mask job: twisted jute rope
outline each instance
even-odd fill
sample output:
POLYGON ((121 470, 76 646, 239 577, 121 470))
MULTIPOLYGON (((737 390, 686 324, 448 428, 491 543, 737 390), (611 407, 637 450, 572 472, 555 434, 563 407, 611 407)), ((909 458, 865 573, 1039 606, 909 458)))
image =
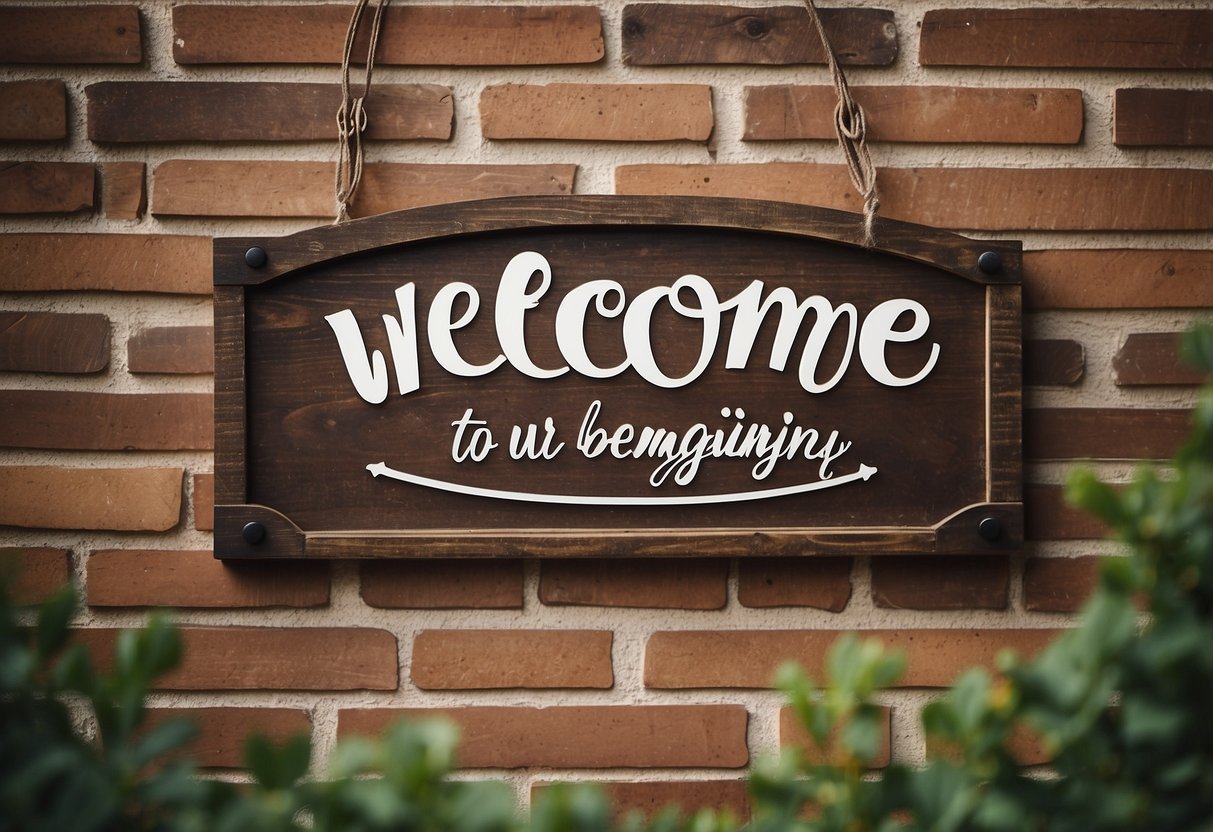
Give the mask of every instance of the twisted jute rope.
POLYGON ((852 184, 864 200, 863 215, 863 245, 870 248, 875 245, 874 223, 880 204, 876 179, 876 170, 871 160, 866 143, 866 122, 863 110, 852 96, 844 73, 831 46, 818 11, 812 0, 803 0, 823 46, 837 98, 837 103, 834 112, 834 125, 839 147, 844 156, 852 184))
POLYGON ((380 0, 374 7, 365 60, 365 74, 361 95, 353 96, 351 92, 350 69, 355 44, 364 13, 371 4, 370 0, 358 0, 349 23, 343 53, 341 83, 341 102, 336 116, 339 151, 335 178, 336 216, 334 224, 340 224, 350 219, 349 210, 362 178, 364 162, 362 138, 368 123, 368 116, 365 101, 370 92, 375 55, 379 40, 383 12, 391 0, 380 0))

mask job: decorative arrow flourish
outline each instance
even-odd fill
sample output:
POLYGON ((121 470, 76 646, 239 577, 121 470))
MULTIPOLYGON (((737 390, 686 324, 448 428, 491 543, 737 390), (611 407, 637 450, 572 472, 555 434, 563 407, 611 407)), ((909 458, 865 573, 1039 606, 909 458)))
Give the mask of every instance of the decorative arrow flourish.
POLYGON ((375 477, 382 476, 425 487, 450 492, 506 500, 537 503, 615 506, 672 505, 686 505, 743 502, 798 494, 827 489, 859 480, 867 481, 877 472, 877 468, 862 463, 856 472, 810 483, 763 490, 712 495, 650 496, 603 496, 542 494, 492 489, 458 484, 402 472, 380 462, 367 465, 367 470, 375 477))

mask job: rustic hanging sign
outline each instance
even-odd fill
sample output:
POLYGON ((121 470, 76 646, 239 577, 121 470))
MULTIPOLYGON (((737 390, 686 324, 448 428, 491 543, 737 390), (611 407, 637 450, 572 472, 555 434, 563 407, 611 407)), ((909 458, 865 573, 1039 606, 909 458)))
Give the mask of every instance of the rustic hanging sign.
POLYGON ((976 553, 1014 551, 1022 542, 1020 427, 1020 245, 981 241, 882 219, 875 250, 857 246, 854 215, 787 204, 733 200, 586 196, 515 198, 422 208, 271 239, 216 240, 216 555, 223 558, 310 557, 798 555, 828 553, 976 553))

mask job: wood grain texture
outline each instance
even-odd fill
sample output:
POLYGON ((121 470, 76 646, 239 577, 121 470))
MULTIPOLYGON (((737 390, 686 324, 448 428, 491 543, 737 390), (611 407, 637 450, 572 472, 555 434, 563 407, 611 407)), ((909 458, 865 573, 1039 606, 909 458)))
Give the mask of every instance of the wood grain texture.
POLYGON ((1004 9, 933 9, 925 13, 921 27, 919 61, 924 66, 961 66, 1156 69, 1194 70, 1213 67, 1213 9, 1178 9, 1156 10, 1103 8, 1085 9, 1042 8, 1004 9))
POLYGON ((58 313, 23 311, 0 311, 0 371, 66 374, 101 372, 109 365, 111 328, 110 321, 105 315, 85 313, 58 313))
POLYGON ((5 235, 0 251, 0 290, 25 292, 90 291, 141 292, 207 295, 211 293, 211 237, 152 234, 107 234, 13 233, 5 235))
POLYGON ((615 685, 611 654, 613 635, 612 631, 570 630, 494 630, 460 629, 456 630, 423 630, 414 639, 410 674, 413 684, 423 690, 542 689, 550 688, 609 689, 615 685))
POLYGON ((141 329, 130 336, 127 345, 127 357, 128 371, 135 374, 210 374, 214 372, 214 326, 166 326, 141 329))
POLYGON ((63 5, 0 7, 0 63, 57 64, 139 64, 142 60, 140 13, 136 5, 63 5))
POLYGON ((30 528, 163 532, 178 525, 181 513, 183 471, 179 468, 116 469, 51 467, 47 466, 2 466, 0 470, 0 525, 30 528))
MULTIPOLYGON (((385 14, 376 62, 382 65, 484 66, 597 63, 604 53, 600 12, 596 7, 573 5, 523 6, 497 5, 465 6, 392 5, 385 14)), ((174 58, 178 64, 236 63, 274 64, 281 63, 339 64, 350 15, 349 4, 283 5, 254 4, 231 6, 186 3, 173 7, 174 58)), ((354 54, 366 55, 365 33, 355 44, 354 54)))
POLYGON ((1131 387, 1140 386, 1173 385, 1191 386, 1201 384, 1208 380, 1207 375, 1182 359, 1180 355, 1181 332, 1163 333, 1132 333, 1127 336, 1113 360, 1116 385, 1131 387))
MULTIPOLYGON (((825 64, 825 53, 806 9, 799 6, 742 7, 700 4, 641 3, 624 6, 622 30, 624 64, 645 66, 699 64, 825 64)), ((888 66, 897 56, 897 36, 892 10, 856 9, 820 9, 821 19, 840 63, 850 65, 888 66)))
POLYGON ((1020 285, 991 286, 987 295, 988 306, 987 361, 987 406, 988 500, 997 503, 1018 503, 1022 501, 1023 460, 1022 423, 1022 294, 1020 285))
MULTIPOLYGON (((86 86, 88 135, 91 141, 109 143, 311 141, 336 141, 338 129, 334 118, 341 102, 339 84, 311 83, 149 81, 105 81, 86 86)), ((369 117, 365 138, 378 140, 449 139, 452 133, 454 110, 452 91, 447 87, 434 84, 375 84, 364 103, 369 117)))
POLYGON ((744 606, 753 608, 808 607, 840 613, 848 605, 852 592, 851 576, 853 559, 840 557, 822 557, 810 559, 795 559, 756 558, 739 561, 737 601, 744 606))
POLYGON ((1202 250, 1136 249, 1107 249, 1103 250, 1050 250, 1026 252, 1024 256, 1024 295, 1027 306, 1032 309, 1083 309, 1196 308, 1213 306, 1213 251, 1202 250))
POLYGON ((1213 90, 1196 90, 1134 88, 1115 90, 1113 140, 1117 146, 1159 146, 1204 147, 1213 146, 1213 90))
MULTIPOLYGON (((249 162, 229 161, 173 160, 161 163, 154 171, 152 213, 159 216, 303 217, 330 218, 334 215, 332 163, 264 161, 249 162)), ((366 165, 363 181, 352 209, 353 216, 368 216, 419 206, 508 195, 572 193, 575 165, 488 165, 373 163, 366 165)))
MULTIPOLYGON (((66 112, 67 108, 66 86, 62 80, 25 80, 0 82, 0 141, 55 141, 67 138, 66 112)), ((0 9, 0 19, 4 13, 0 9)))
POLYGON ((94 207, 96 198, 96 168, 92 163, 70 162, 34 162, 0 161, 0 214, 70 214, 90 210, 94 207))
POLYGON ((1169 459, 1182 446, 1188 435, 1192 416, 1189 410, 1173 409, 1056 408, 1031 408, 1024 411, 1024 452, 1029 459, 1101 459, 1154 460, 1169 459))
MULTIPOLYGON (((902 85, 898 86, 851 86, 852 95, 865 112, 868 141, 958 143, 1041 144, 1076 144, 1083 132, 1083 103, 1080 89, 1004 89, 902 85)), ((832 85, 799 86, 779 85, 745 87, 745 123, 743 139, 750 141, 815 139, 836 141, 833 115, 837 97, 832 85)))
POLYGON ((1085 372, 1085 351, 1083 345, 1079 342, 1068 339, 1032 339, 1025 342, 1023 347, 1024 359, 1024 384, 1028 386, 1068 386, 1076 384, 1083 379, 1085 372))
POLYGON ((146 164, 142 162, 104 162, 100 164, 101 186, 101 201, 102 213, 107 219, 128 220, 136 220, 142 216, 147 207, 146 173, 146 164))
POLYGON ((705 85, 683 84, 508 84, 488 87, 480 94, 481 131, 487 139, 537 139, 611 141, 707 141, 714 128, 711 87, 705 85))
POLYGON ((167 393, 120 394, 68 391, 33 390, 2 390, 0 394, 0 420, 7 425, 0 437, 0 447, 81 450, 158 450, 209 449, 213 447, 212 398, 211 394, 167 393))

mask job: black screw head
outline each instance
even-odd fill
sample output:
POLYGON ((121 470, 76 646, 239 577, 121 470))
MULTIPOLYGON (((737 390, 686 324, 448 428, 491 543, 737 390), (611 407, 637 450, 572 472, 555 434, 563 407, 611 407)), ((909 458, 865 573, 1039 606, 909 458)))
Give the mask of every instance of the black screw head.
POLYGON ((978 259, 978 267, 981 272, 985 274, 996 274, 1002 271, 1002 259, 1000 253, 993 251, 988 251, 981 253, 978 259))
POLYGON ((266 539, 267 533, 266 527, 262 523, 254 521, 245 524, 242 530, 242 537, 245 542, 251 545, 259 545, 266 539))
POLYGON ((246 264, 250 267, 256 269, 264 267, 268 261, 268 254, 263 248, 255 246, 246 250, 244 257, 246 264))
POLYGON ((986 517, 980 521, 978 529, 979 536, 984 540, 988 542, 996 542, 1002 535, 1003 528, 1002 523, 998 518, 992 517, 986 517))

